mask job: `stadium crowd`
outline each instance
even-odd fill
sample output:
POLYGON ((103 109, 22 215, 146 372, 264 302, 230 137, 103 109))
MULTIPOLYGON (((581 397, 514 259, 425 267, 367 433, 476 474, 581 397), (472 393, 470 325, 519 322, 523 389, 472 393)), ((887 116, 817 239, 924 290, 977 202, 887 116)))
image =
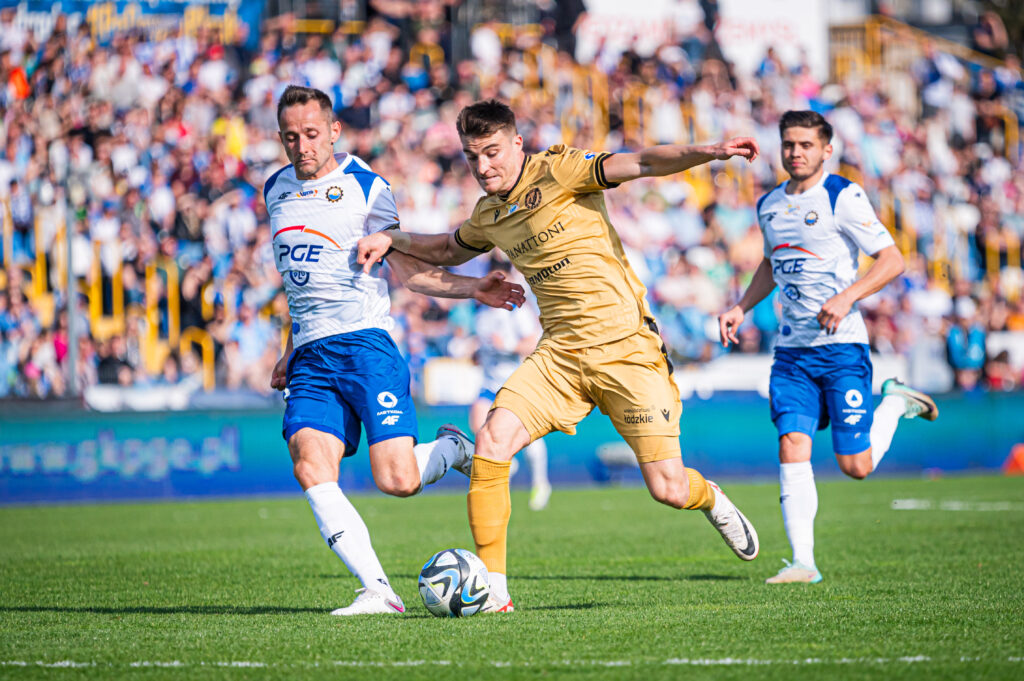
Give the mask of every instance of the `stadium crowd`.
MULTIPOLYGON (((45 40, 15 26, 10 10, 0 13, 1 198, 6 206, 0 321, 0 397, 43 397, 67 395, 70 385, 202 385, 199 354, 175 348, 155 367, 145 359, 151 306, 163 337, 179 316, 178 329, 203 328, 214 341, 217 386, 267 392, 287 316, 261 191, 265 178, 286 162, 277 139, 276 97, 291 82, 330 92, 344 131, 338 148, 359 155, 392 183, 405 230, 436 233, 450 231, 468 214, 481 192, 463 162, 454 123, 459 108, 480 98, 501 97, 519 110, 526 147, 535 152, 562 141, 568 129, 576 146, 614 150, 646 143, 687 141, 691 126, 704 142, 749 133, 762 144, 762 158, 748 169, 722 163, 666 181, 637 181, 607 193, 609 209, 678 364, 704 362, 720 354, 715 317, 737 298, 763 255, 753 201, 780 178, 777 120, 786 109, 812 108, 826 113, 836 129, 836 166, 864 185, 886 224, 899 228, 908 266, 899 283, 863 302, 875 352, 907 357, 911 381, 924 390, 1009 390, 1023 383, 1008 354, 986 351, 988 334, 1024 331, 1021 248, 1024 237, 1024 171, 1016 162, 1017 119, 1024 121, 1024 83, 1019 63, 1012 56, 997 70, 968 65, 937 49, 926 49, 910 73, 821 83, 807 62, 786 63, 770 49, 752 77, 741 76, 726 61, 705 22, 646 56, 605 43, 581 68, 600 70, 608 84, 608 136, 596 140, 592 105, 583 105, 572 74, 581 66, 571 55, 573 17, 542 1, 540 30, 515 32, 491 22, 476 27, 470 40, 472 57, 452 65, 446 1, 370 3, 377 10, 360 34, 296 36, 283 21, 268 23, 254 52, 209 31, 150 40, 140 33, 116 35, 107 46, 92 41, 87 25, 69 32, 61 19, 45 40), (70 236, 71 275, 88 285, 99 273, 102 308, 110 312, 123 288, 124 329, 88 329, 78 337, 79 363, 70 377, 68 303, 60 276, 65 234, 70 236), (48 316, 32 301, 37 254, 44 258, 54 303, 48 316), (638 94, 648 108, 648 126, 636 126, 627 110, 638 94), (166 296, 169 285, 180 289, 177 306, 166 296), (552 59, 534 61, 543 48, 552 59)), ((474 304, 430 299, 394 287, 395 337, 417 377, 434 357, 473 358, 474 304)), ((742 329, 740 352, 770 352, 777 324, 776 306, 770 297, 742 329)), ((70 301, 86 321, 95 302, 81 294, 70 301)), ((492 264, 480 257, 459 270, 480 275, 492 264)))

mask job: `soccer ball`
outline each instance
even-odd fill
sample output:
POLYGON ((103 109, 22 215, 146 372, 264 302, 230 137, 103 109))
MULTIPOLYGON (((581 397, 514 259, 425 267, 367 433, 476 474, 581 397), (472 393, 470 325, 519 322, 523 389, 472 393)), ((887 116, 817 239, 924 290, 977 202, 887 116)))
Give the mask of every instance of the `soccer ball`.
POLYGON ((490 591, 488 572, 482 561, 473 553, 467 550, 455 548, 438 552, 425 563, 420 573, 418 582, 419 592, 426 608, 434 615, 440 617, 467 617, 479 612, 488 599, 490 591))

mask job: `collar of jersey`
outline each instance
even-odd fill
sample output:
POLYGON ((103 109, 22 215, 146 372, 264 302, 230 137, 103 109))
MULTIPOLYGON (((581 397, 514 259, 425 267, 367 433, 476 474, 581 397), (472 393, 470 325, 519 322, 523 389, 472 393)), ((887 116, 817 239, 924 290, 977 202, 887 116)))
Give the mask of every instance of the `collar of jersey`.
POLYGON ((797 197, 805 195, 814 190, 824 185, 825 180, 832 174, 828 172, 824 172, 818 183, 798 194, 789 194, 786 190, 790 181, 787 179, 782 187, 783 193, 786 197, 797 197))
POLYGON ((524 160, 521 167, 520 172, 512 188, 505 193, 497 195, 500 200, 506 201, 518 187, 525 171, 525 167, 529 162, 532 155, 528 154, 524 156, 524 160))

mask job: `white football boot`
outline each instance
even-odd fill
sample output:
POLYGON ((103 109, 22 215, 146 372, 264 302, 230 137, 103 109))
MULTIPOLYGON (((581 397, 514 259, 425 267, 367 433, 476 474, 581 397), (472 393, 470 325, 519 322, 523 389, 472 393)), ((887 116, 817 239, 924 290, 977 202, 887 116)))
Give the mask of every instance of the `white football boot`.
POLYGON ((906 405, 906 409, 904 413, 904 418, 914 418, 918 416, 926 420, 933 421, 937 419, 939 412, 937 405, 931 397, 924 393, 913 389, 893 377, 883 382, 881 390, 882 396, 897 395, 904 398, 906 405))
POLYGON ((501 600, 492 593, 491 593, 483 607, 482 606, 478 613, 510 613, 514 612, 514 605, 511 599, 501 600))
POLYGON ((475 450, 475 443, 469 436, 456 426, 451 424, 443 424, 436 432, 436 438, 449 437, 456 441, 458 445, 459 456, 458 460, 453 463, 451 466, 468 477, 471 475, 472 460, 475 450))
POLYGON ((347 616, 369 614, 405 614, 405 607, 403 601, 393 590, 378 591, 361 588, 356 591, 357 596, 351 605, 334 610, 330 614, 336 616, 347 616))
POLYGON ((550 483, 541 483, 533 486, 529 501, 529 508, 534 511, 539 511, 545 509, 551 496, 552 490, 550 483))
POLYGON ((816 567, 811 566, 809 567, 799 562, 795 562, 791 563, 783 559, 785 565, 776 575, 765 580, 767 584, 798 583, 804 583, 815 584, 820 582, 824 579, 816 567))
POLYGON ((740 559, 751 562, 758 555, 759 549, 758 537, 754 528, 747 519, 714 482, 707 481, 715 492, 715 502, 711 510, 705 510, 704 513, 713 526, 717 529, 727 544, 740 559))

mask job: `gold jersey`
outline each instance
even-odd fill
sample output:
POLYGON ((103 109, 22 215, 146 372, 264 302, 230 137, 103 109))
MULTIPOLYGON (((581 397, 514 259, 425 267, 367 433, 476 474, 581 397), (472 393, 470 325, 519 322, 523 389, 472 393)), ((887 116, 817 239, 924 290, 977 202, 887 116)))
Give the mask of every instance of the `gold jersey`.
POLYGON ((497 246, 526 279, 536 297, 545 339, 567 348, 589 347, 619 340, 637 332, 651 314, 645 300, 646 289, 626 259, 621 242, 610 221, 602 191, 613 186, 604 177, 602 162, 610 153, 599 154, 555 144, 546 151, 526 157, 517 182, 506 195, 488 195, 479 200, 471 217, 454 232, 457 243, 464 248, 484 253, 497 246))

